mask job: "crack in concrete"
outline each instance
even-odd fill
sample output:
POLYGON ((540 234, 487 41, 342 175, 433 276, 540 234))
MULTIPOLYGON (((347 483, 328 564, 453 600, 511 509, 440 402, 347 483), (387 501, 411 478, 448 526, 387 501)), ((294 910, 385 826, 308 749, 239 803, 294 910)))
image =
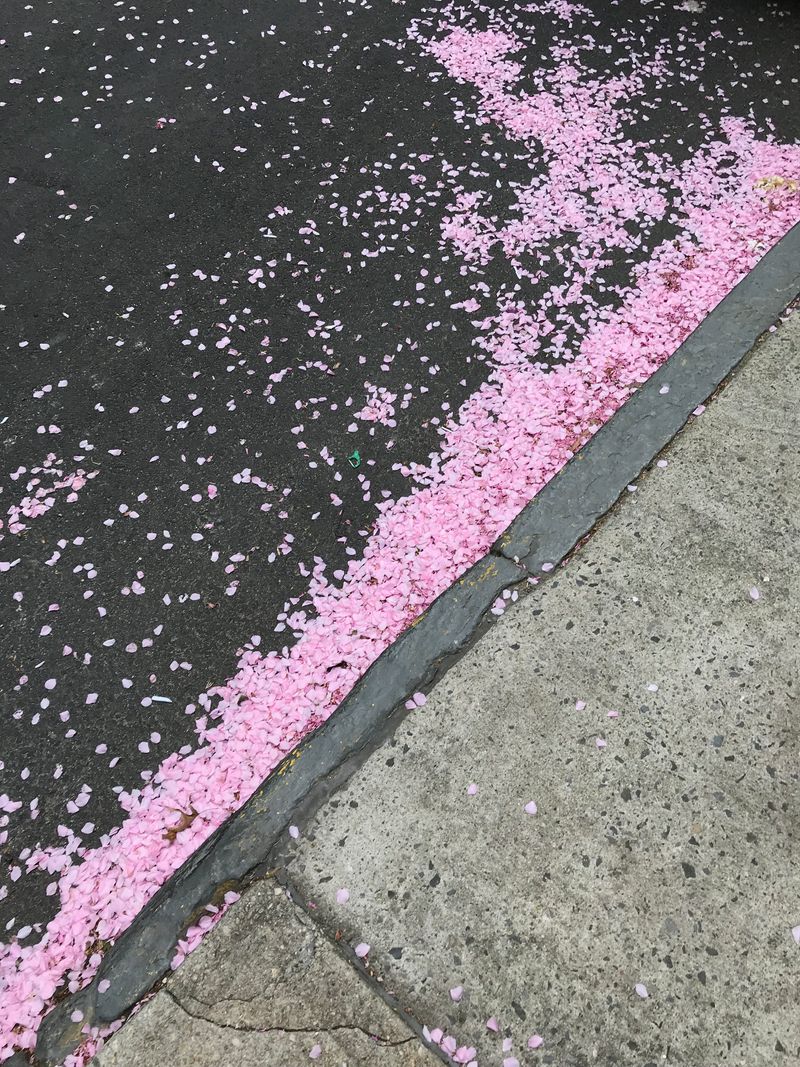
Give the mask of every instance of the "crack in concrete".
MULTIPOLYGON (((303 1034, 330 1034, 343 1031, 358 1032, 381 1047, 398 1047, 417 1040, 415 1034, 400 1040, 394 1041, 369 1031, 355 1024, 345 1024, 297 1027, 274 1025, 263 1027, 218 1022, 190 1009, 169 988, 163 987, 162 991, 184 1014, 193 1019, 207 1024, 221 1030, 232 1030, 243 1033, 268 1035, 272 1033, 303 1034)), ((236 998, 228 998, 229 1003, 250 1003, 250 1000, 240 1001, 236 998)), ((206 1009, 212 1006, 200 1001, 196 1001, 206 1009)))

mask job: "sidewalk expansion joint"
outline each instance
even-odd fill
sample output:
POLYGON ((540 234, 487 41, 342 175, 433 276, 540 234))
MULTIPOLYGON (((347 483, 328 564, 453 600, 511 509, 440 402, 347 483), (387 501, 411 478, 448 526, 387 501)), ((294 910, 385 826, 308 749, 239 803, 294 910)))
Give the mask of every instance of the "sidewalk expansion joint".
POLYGON ((278 866, 272 872, 275 880, 287 894, 295 908, 317 929, 328 945, 357 975, 370 992, 380 1000, 405 1027, 412 1031, 412 1037, 399 1043, 404 1044, 411 1040, 418 1040, 423 1042, 433 1056, 447 1063, 452 1062, 443 1050, 437 1046, 426 1041, 423 1034, 423 1023, 409 1010, 403 1006, 391 990, 386 988, 382 980, 365 961, 355 956, 353 949, 345 942, 331 935, 322 917, 308 906, 308 902, 288 876, 285 867, 278 866))

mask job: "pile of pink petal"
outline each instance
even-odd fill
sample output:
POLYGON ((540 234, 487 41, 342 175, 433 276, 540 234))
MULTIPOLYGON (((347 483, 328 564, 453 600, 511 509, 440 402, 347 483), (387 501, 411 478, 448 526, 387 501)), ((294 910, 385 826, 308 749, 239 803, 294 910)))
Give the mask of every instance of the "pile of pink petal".
POLYGON ((0 519, 0 532, 6 522, 8 533, 19 534, 28 528, 29 521, 47 513, 56 503, 56 493, 66 490, 65 498, 68 503, 75 502, 79 491, 86 485, 87 481, 97 476, 99 471, 86 472, 82 468, 67 474, 56 455, 51 453, 47 455, 41 466, 34 467, 28 472, 23 466, 10 474, 11 481, 16 481, 26 475, 25 488, 26 495, 8 507, 6 520, 0 519))

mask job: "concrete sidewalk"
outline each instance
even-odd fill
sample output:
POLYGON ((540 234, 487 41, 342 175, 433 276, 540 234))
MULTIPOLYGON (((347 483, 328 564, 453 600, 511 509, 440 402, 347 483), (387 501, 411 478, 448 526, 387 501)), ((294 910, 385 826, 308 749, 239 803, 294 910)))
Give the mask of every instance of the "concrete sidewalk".
POLYGON ((313 1054, 329 1065, 420 1065, 437 1061, 415 1035, 423 1025, 454 1037, 461 1062, 627 1067, 791 1064, 800 1060, 800 929, 800 853, 795 841, 800 793, 797 743, 799 479, 800 313, 758 346, 720 396, 687 428, 558 574, 512 607, 433 692, 285 849, 274 875, 251 889, 198 950, 96 1058, 101 1067, 300 1065, 313 1054), (352 950, 369 944, 365 963, 352 950))

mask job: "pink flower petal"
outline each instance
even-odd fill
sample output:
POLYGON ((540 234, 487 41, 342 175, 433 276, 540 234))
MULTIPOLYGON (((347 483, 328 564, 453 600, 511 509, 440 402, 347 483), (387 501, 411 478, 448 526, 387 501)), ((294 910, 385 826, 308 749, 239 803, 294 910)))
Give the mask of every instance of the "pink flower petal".
POLYGON ((357 957, 362 959, 366 957, 370 950, 370 945, 362 942, 357 945, 355 949, 355 954, 357 957))
MULTIPOLYGON (((418 480, 420 491, 388 505, 376 522, 361 560, 351 560, 338 588, 317 577, 309 595, 309 623, 289 627, 302 635, 289 656, 245 657, 236 675, 212 699, 215 726, 203 719, 201 746, 185 758, 166 761, 145 789, 146 802, 126 805, 117 831, 102 847, 88 848, 50 884, 62 905, 56 927, 20 957, 14 942, 0 953, 0 1050, 31 1047, 44 1009, 29 994, 36 981, 45 981, 43 999, 52 998, 52 983, 87 981, 100 965, 83 952, 99 921, 112 941, 124 931, 139 907, 197 846, 314 726, 327 718, 374 659, 462 572, 467 559, 478 559, 516 514, 680 343, 771 245, 797 221, 797 197, 769 200, 752 189, 751 175, 795 171, 798 148, 781 145, 739 125, 714 131, 687 166, 674 164, 662 150, 629 156, 630 141, 619 141, 618 106, 626 108, 627 78, 597 79, 587 72, 578 44, 562 43, 554 70, 522 70, 529 50, 519 50, 499 4, 487 33, 456 28, 421 44, 449 74, 475 86, 481 121, 501 123, 520 143, 538 142, 565 180, 559 184, 537 174, 519 202, 520 218, 501 233, 478 202, 467 201, 439 223, 453 255, 478 262, 490 249, 512 262, 532 249, 551 223, 555 240, 578 227, 587 258, 564 263, 573 293, 556 286, 559 324, 553 337, 548 326, 552 297, 507 310, 505 296, 485 285, 485 351, 491 373, 466 406, 447 415, 439 454, 418 480), (598 265, 609 247, 627 257, 638 246, 645 256, 618 294, 619 309, 600 314, 592 290, 606 290, 598 265), (656 187, 671 184, 682 211, 673 240, 646 250, 642 235, 661 236, 650 225, 673 211, 656 187), (179 800, 202 803, 202 817, 174 842, 165 833, 179 800), (557 365, 542 373, 537 364, 554 339, 557 365), (576 344, 559 338, 570 319, 577 328, 576 344), (522 87, 551 81, 553 90, 531 94, 522 87), (720 139, 735 161, 720 167, 720 139), (583 105, 598 93, 597 108, 583 105)), ((375 389, 361 415, 391 419, 386 390, 375 389)), ((31 521, 52 505, 34 493, 31 521)), ((235 349, 240 327, 227 320, 222 328, 235 349)), ((561 0, 541 7, 576 10, 576 4, 561 0)), ((146 647, 140 639, 125 646, 131 656, 146 647)), ((70 476, 73 489, 95 471, 70 476)), ((0 572, 18 567, 16 559, 0 561, 0 572)), ((641 75, 656 77, 661 58, 641 75)), ((42 432, 59 429, 43 415, 42 432)), ((748 587, 731 587, 742 603, 748 587)), ((15 535, 25 526, 16 520, 7 529, 15 535)), ((472 299, 463 310, 479 311, 472 299)))
POLYGON ((463 986, 456 986, 450 989, 450 995, 451 999, 455 1002, 459 1002, 462 998, 463 994, 463 986))
POLYGON ((527 814, 533 815, 537 814, 538 809, 537 805, 535 801, 531 801, 526 804, 524 809, 527 814))

